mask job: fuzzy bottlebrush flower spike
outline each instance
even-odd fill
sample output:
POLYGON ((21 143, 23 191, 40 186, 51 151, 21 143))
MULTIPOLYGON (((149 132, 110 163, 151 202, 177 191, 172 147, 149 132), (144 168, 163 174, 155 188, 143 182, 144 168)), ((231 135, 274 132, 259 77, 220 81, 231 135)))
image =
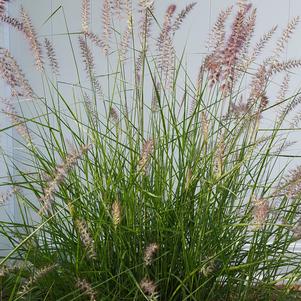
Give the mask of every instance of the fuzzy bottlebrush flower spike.
POLYGON ((175 20, 172 26, 171 25, 173 33, 173 34, 179 29, 184 21, 184 20, 187 16, 193 9, 197 3, 198 2, 193 2, 189 4, 178 14, 178 15, 175 20))
POLYGON ((282 35, 277 42, 277 46, 275 50, 274 49, 274 54, 271 59, 272 63, 273 62, 279 59, 280 55, 282 54, 285 49, 285 47, 292 36, 298 24, 299 24, 300 18, 299 16, 295 17, 288 23, 288 24, 286 28, 283 32, 282 35))
POLYGON ((130 40, 132 32, 132 16, 130 15, 128 16, 127 27, 124 32, 122 36, 122 38, 120 44, 120 60, 123 61, 126 59, 126 55, 128 51, 129 47, 130 40))
POLYGON ((97 255, 96 254, 94 242, 92 238, 87 224, 86 221, 77 219, 75 222, 75 224, 82 242, 86 249, 88 258, 92 260, 95 260, 97 255))
POLYGON ((140 160, 138 164, 139 168, 139 172, 140 171, 144 174, 146 173, 147 167, 151 156, 154 150, 154 143, 153 139, 148 139, 143 145, 141 156, 140 160))
POLYGON ((87 93, 85 91, 83 94, 83 101, 85 105, 87 112, 88 112, 88 116, 90 116, 94 122, 94 125, 97 125, 98 121, 98 117, 97 110, 95 103, 93 103, 91 99, 87 93))
POLYGON ((160 99, 160 84, 155 77, 154 82, 154 83, 152 91, 152 95, 151 110, 154 113, 159 111, 160 109, 160 103, 159 105, 160 99))
POLYGON ((287 197, 293 199, 301 195, 301 166, 299 166, 290 171, 289 175, 286 176, 283 182, 276 191, 279 193, 283 194, 287 197))
POLYGON ((119 127, 120 123, 120 118, 117 110, 113 107, 111 107, 109 111, 109 120, 114 123, 117 128, 119 127))
POLYGON ((84 32, 88 32, 89 28, 90 10, 90 0, 82 0, 82 31, 84 32))
POLYGON ((116 15, 119 19, 121 18, 124 6, 124 0, 111 0, 111 6, 112 10, 116 15))
POLYGON ((301 239, 301 219, 299 219, 296 224, 292 229, 293 234, 293 238, 294 240, 298 240, 301 239))
POLYGON ((202 112, 201 115, 201 127, 203 138, 204 143, 207 144, 209 136, 209 122, 207 118, 207 116, 205 112, 202 112))
POLYGON ((255 199, 253 202, 254 206, 253 207, 253 215, 255 226, 255 228, 259 228, 263 226, 266 222, 269 214, 270 208, 270 207, 267 200, 265 199, 255 199))
POLYGON ((149 47, 149 40, 151 33, 151 29, 153 21, 154 3, 154 1, 150 0, 151 1, 145 0, 139 0, 139 12, 141 16, 141 20, 139 21, 140 27, 139 35, 140 41, 142 48, 137 59, 136 60, 136 66, 135 64, 136 72, 136 78, 139 79, 140 77, 140 73, 145 55, 145 54, 149 47))
POLYGON ((229 112, 227 115, 227 117, 239 118, 246 117, 247 117, 250 110, 250 109, 247 103, 243 102, 242 99, 236 104, 237 103, 230 103, 230 107, 229 112))
POLYGON ((52 71, 55 75, 59 75, 59 64, 56 55, 53 45, 49 39, 45 38, 44 40, 44 44, 47 52, 47 55, 52 71))
POLYGON ((115 230, 120 223, 121 221, 121 204, 119 200, 115 200, 112 205, 111 212, 113 224, 115 228, 115 230))
POLYGON ((18 188, 13 188, 13 189, 0 193, 0 205, 6 204, 9 199, 10 199, 18 192, 18 188))
POLYGON ((242 51, 242 58, 247 55, 250 45, 255 29, 257 15, 257 11, 255 7, 253 10, 252 9, 248 18, 246 18, 246 28, 245 30, 248 34, 246 41, 245 40, 244 45, 242 51))
MULTIPOLYGON (((217 32, 216 44, 218 48, 214 50, 211 54, 209 54, 205 61, 205 68, 209 71, 211 83, 212 86, 218 81, 222 80, 221 90, 227 94, 232 88, 233 84, 236 80, 235 75, 235 67, 241 56, 246 48, 253 31, 253 25, 255 21, 255 16, 254 9, 251 13, 251 17, 248 18, 251 8, 250 4, 242 7, 238 12, 232 25, 230 35, 227 41, 220 41, 226 36, 217 32)), ((223 17, 221 14, 221 23, 216 27, 224 28, 224 23, 227 17, 228 13, 225 13, 223 17)))
POLYGON ((264 64, 263 64, 259 66, 257 71, 253 77, 250 87, 251 91, 250 90, 250 95, 247 101, 247 106, 251 113, 251 110, 255 111, 262 110, 267 104, 266 90, 266 85, 269 79, 269 72, 264 64))
POLYGON ((150 0, 151 1, 145 0, 139 0, 139 12, 141 15, 141 20, 139 21, 141 30, 139 34, 141 41, 146 41, 144 42, 148 43, 148 38, 150 37, 150 33, 151 27, 153 22, 152 15, 154 11, 154 1, 150 0))
POLYGON ((1 99, 4 106, 2 112, 9 117, 16 130, 21 137, 29 144, 33 143, 32 142, 32 139, 28 128, 26 124, 26 121, 21 118, 18 114, 15 108, 11 103, 11 102, 6 99, 1 99))
POLYGON ((125 1, 124 6, 126 8, 124 8, 128 18, 132 16, 132 0, 123 0, 125 1))
POLYGON ((218 51, 222 47, 224 46, 225 36, 226 35, 225 28, 225 24, 232 11, 233 7, 231 6, 226 9, 221 11, 209 35, 208 48, 213 50, 211 51, 215 52, 218 51))
POLYGON ((166 35, 172 30, 172 18, 176 10, 176 5, 174 4, 170 4, 172 5, 169 5, 166 11, 164 18, 163 27, 162 25, 162 30, 158 39, 158 45, 159 49, 161 47, 163 42, 164 42, 165 36, 166 35))
POLYGON ((264 49, 273 36, 277 29, 277 26, 273 26, 269 31, 264 34, 256 44, 249 55, 246 55, 242 68, 243 70, 247 70, 251 63, 253 63, 257 57, 261 54, 264 49))
POLYGON ((24 27, 23 23, 19 20, 13 17, 7 15, 1 14, 0 17, 0 22, 6 23, 7 24, 19 31, 23 33, 24 33, 24 27))
POLYGON ((17 62, 16 61, 8 50, 0 47, 0 74, 1 76, 11 88, 12 92, 11 92, 13 96, 20 96, 33 97, 33 90, 30 85, 17 62))
POLYGON ((109 54, 110 44, 110 39, 112 30, 111 27, 111 9, 110 0, 103 0, 102 17, 103 30, 102 33, 102 47, 103 51, 106 56, 109 54))
POLYGON ((299 68, 300 68, 301 64, 301 60, 290 59, 290 60, 283 62, 276 62, 271 65, 271 71, 269 71, 273 74, 279 73, 285 71, 289 71, 290 69, 299 68))
POLYGON ((103 44, 101 39, 98 36, 98 35, 90 31, 86 31, 88 32, 85 32, 85 37, 89 38, 92 42, 92 43, 98 47, 102 48, 103 44))
POLYGON ((235 66, 237 62, 239 55, 244 48, 245 44, 252 32, 251 31, 248 23, 246 23, 246 18, 248 13, 251 8, 251 4, 242 9, 237 13, 237 14, 233 24, 232 25, 232 31, 225 48, 223 54, 222 63, 224 67, 222 76, 224 81, 222 85, 223 92, 227 92, 232 89, 232 84, 235 79, 235 66))
POLYGON ((90 301, 97 301, 97 295, 95 291, 93 289, 91 285, 86 279, 82 279, 78 278, 76 282, 76 286, 82 293, 88 297, 90 301))
POLYGON ((35 59, 35 64, 38 71, 42 71, 44 68, 44 64, 42 54, 42 47, 39 41, 38 42, 38 37, 35 29, 32 23, 31 19, 23 7, 21 7, 21 19, 22 19, 25 36, 26 37, 28 41, 34 57, 35 59))
MULTIPOLYGON (((290 79, 289 73, 286 73, 284 77, 277 95, 276 102, 277 103, 281 104, 277 113, 278 113, 278 117, 281 119, 285 116, 289 109, 287 105, 285 106, 281 105, 285 101, 286 95, 289 89, 289 85, 290 79)), ((290 102, 289 106, 291 104, 290 102)))
POLYGON ((6 7, 6 3, 10 1, 8 0, 0 0, 0 15, 3 15, 5 13, 6 7))
POLYGON ((144 294, 147 296, 148 300, 153 301, 158 300, 159 296, 158 292, 157 291, 157 285, 153 282, 155 281, 150 280, 150 279, 146 277, 142 279, 140 283, 140 287, 144 294))
POLYGON ((88 45, 86 39, 85 41, 84 37, 79 37, 79 43, 82 54, 83 59, 85 66, 86 71, 89 73, 94 73, 95 66, 94 59, 92 52, 88 45))
POLYGON ((96 107, 95 103, 93 103, 91 99, 87 93, 85 91, 83 94, 83 101, 84 103, 89 117, 91 117, 94 123, 92 123, 96 126, 97 126, 99 119, 97 111, 97 107, 96 107))
POLYGON ((33 276, 30 277, 28 281, 27 280, 23 286, 22 285, 20 292, 19 290, 18 295, 23 296, 29 292, 34 284, 38 282, 40 279, 44 277, 58 267, 58 265, 57 264, 53 264, 44 267, 36 271, 33 276))
POLYGON ((40 200, 42 204, 42 208, 40 209, 40 213, 48 212, 50 209, 50 207, 54 198, 54 195, 57 190, 59 184, 62 183, 72 168, 76 165, 78 161, 91 147, 91 145, 83 145, 80 149, 79 151, 75 150, 68 154, 63 164, 59 165, 56 166, 55 172, 53 178, 49 181, 48 182, 46 188, 44 189, 44 193, 40 200))
POLYGON ((167 70, 172 67, 172 61, 174 53, 174 50, 172 38, 172 18, 176 10, 176 5, 172 4, 167 9, 165 15, 163 24, 162 29, 157 42, 158 51, 159 59, 159 67, 165 70, 165 71, 169 71, 167 70))
POLYGON ((79 39, 79 44, 81 51, 84 64, 88 79, 89 78, 90 79, 93 86, 97 93, 102 97, 103 95, 102 88, 99 82, 96 77, 95 66, 94 59, 92 51, 88 45, 87 42, 84 37, 80 36, 79 39))
POLYGON ((144 252, 144 262, 145 266, 150 266, 152 263, 155 255, 158 251, 159 249, 159 245, 156 243, 150 243, 146 248, 144 252))

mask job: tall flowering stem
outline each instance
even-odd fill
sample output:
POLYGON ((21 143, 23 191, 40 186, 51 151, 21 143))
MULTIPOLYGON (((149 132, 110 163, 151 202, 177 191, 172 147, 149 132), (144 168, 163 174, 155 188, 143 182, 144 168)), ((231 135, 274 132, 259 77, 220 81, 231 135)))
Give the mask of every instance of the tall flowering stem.
POLYGON ((45 38, 44 40, 44 44, 47 52, 47 56, 53 73, 57 75, 59 75, 59 65, 56 54, 54 48, 53 44, 52 43, 49 39, 45 38))
POLYGON ((159 249, 159 245, 156 243, 150 243, 146 248, 144 252, 144 263, 146 266, 150 266, 152 263, 155 255, 158 251, 159 249))
POLYGON ((21 19, 22 19, 25 36, 28 41, 34 57, 35 59, 35 64, 38 71, 42 71, 44 68, 44 64, 42 54, 42 47, 38 39, 38 37, 36 31, 28 14, 22 6, 21 9, 21 19))
POLYGON ((58 185, 62 183, 68 174, 71 170, 88 150, 91 148, 91 147, 90 143, 89 145, 83 145, 80 149, 79 151, 74 150, 74 151, 67 155, 66 159, 65 160, 62 164, 56 166, 54 175, 52 179, 48 181, 46 188, 45 187, 43 195, 40 199, 41 204, 42 202, 42 207, 40 211, 40 213, 48 212, 50 209, 53 199, 54 201, 55 194, 58 188, 58 185))
POLYGON ((26 124, 26 121, 21 118, 17 112, 14 106, 10 101, 6 99, 2 99, 2 103, 4 104, 3 113, 8 116, 19 135, 29 144, 33 143, 32 142, 32 138, 28 128, 26 124))
POLYGON ((90 0, 82 0, 82 28, 83 32, 88 32, 89 30, 90 7, 90 0))
POLYGON ((138 164, 139 168, 139 171, 145 174, 147 169, 150 158, 154 150, 154 143, 153 139, 148 139, 143 145, 141 156, 140 160, 138 164))
POLYGON ((88 297, 90 301, 97 301, 97 295, 96 293, 93 289, 91 285, 86 279, 82 279, 78 278, 76 282, 76 286, 82 293, 88 297))
POLYGON ((110 0, 105 0, 103 1, 102 16, 102 22, 103 26, 102 37, 102 48, 105 55, 107 55, 109 54, 110 44, 110 39, 112 30, 111 29, 111 11, 110 0))
POLYGON ((4 48, 0 48, 0 72, 1 76, 6 82, 10 87, 12 91, 11 92, 13 96, 18 96, 33 97, 34 93, 33 90, 25 76, 21 68, 8 50, 4 48))
POLYGON ((96 256, 95 245, 93 239, 91 236, 87 223, 83 220, 81 219, 77 219, 75 222, 76 227, 79 233, 81 240, 87 251, 88 258, 94 260, 95 260, 97 255, 96 256))

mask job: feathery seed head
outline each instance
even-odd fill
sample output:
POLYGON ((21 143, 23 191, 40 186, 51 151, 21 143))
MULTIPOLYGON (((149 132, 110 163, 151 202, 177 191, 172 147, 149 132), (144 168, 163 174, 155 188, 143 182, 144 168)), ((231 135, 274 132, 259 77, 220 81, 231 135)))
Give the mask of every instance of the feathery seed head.
MULTIPOLYGON (((84 37, 80 36, 79 39, 79 44, 81 51, 84 64, 87 75, 87 76, 91 81, 91 83, 96 92, 102 97, 103 95, 102 88, 95 74, 95 66, 94 59, 92 51, 88 45, 87 42, 84 37)), ((93 34, 86 33, 86 37, 92 38, 95 42, 96 42, 93 37, 97 38, 97 36, 93 34)))
POLYGON ((103 42, 98 36, 98 35, 90 31, 86 31, 85 33, 85 37, 89 38, 92 42, 95 45, 100 48, 104 47, 103 46, 103 42))
POLYGON ((14 58, 8 50, 0 47, 0 75, 12 89, 12 96, 20 96, 33 97, 33 90, 30 85, 22 71, 20 67, 14 58))
POLYGON ((90 9, 90 0, 82 0, 82 31, 84 32, 88 32, 89 28, 90 9))
POLYGON ((119 115, 116 109, 112 107, 111 106, 109 113, 109 119, 113 122, 114 122, 116 126, 119 126, 120 120, 119 115))
POLYGON ((233 7, 231 6, 226 9, 221 11, 218 16, 217 20, 213 26, 213 27, 209 36, 208 46, 209 50, 211 48, 213 53, 217 53, 224 46, 226 33, 225 30, 225 24, 232 11, 233 7))
POLYGON ((95 291, 93 289, 91 285, 86 279, 82 279, 78 278, 76 282, 76 287, 84 294, 88 297, 89 297, 90 301, 97 301, 97 295, 95 291))
POLYGON ((18 188, 13 188, 9 190, 4 192, 0 193, 0 205, 6 204, 9 199, 10 199, 18 192, 18 188))
POLYGON ((265 47, 271 39, 276 31, 277 30, 277 26, 273 26, 269 31, 264 34, 256 44, 249 55, 245 55, 245 58, 243 63, 242 70, 246 70, 249 68, 250 64, 254 62, 257 57, 261 54, 265 47))
POLYGON ((35 59, 35 64, 38 71, 42 71, 44 68, 44 64, 42 54, 42 48, 40 42, 38 41, 38 37, 35 29, 32 23, 31 19, 25 10, 23 6, 21 6, 21 18, 23 23, 23 27, 25 35, 28 41, 34 57, 35 59))
POLYGON ((193 9, 197 2, 193 2, 189 4, 178 14, 178 15, 175 20, 172 26, 172 30, 174 34, 178 29, 179 29, 182 24, 184 20, 187 16, 193 9))
POLYGON ((241 118, 242 116, 247 117, 248 112, 249 114, 250 109, 247 103, 242 101, 242 99, 237 103, 239 104, 230 103, 230 110, 229 114, 232 118, 233 115, 235 118, 241 118))
POLYGON ((221 13, 213 31, 213 42, 214 48, 212 53, 208 55, 205 61, 205 66, 209 73, 209 77, 211 82, 211 86, 222 79, 221 90, 226 95, 231 91, 236 78, 236 70, 235 66, 248 47, 249 41, 254 29, 256 15, 256 11, 253 10, 250 17, 247 16, 251 8, 251 4, 245 6, 237 12, 236 16, 232 24, 231 31, 229 38, 225 41, 225 22, 231 11, 231 9, 221 13))
POLYGON ((0 22, 3 22, 11 26, 15 29, 23 33, 24 33, 24 24, 18 19, 7 15, 1 14, 0 15, 0 22))
POLYGON ((103 51, 106 56, 109 54, 110 45, 111 29, 111 9, 110 0, 105 0, 103 1, 102 16, 103 29, 102 36, 102 47, 103 51))
POLYGON ((284 180, 277 189, 277 192, 279 192, 283 194, 287 197, 293 199, 294 199, 300 195, 301 191, 301 166, 297 166, 297 167, 290 171, 288 176, 286 176, 284 180))
POLYGON ((122 13, 124 9, 125 4, 124 1, 125 0, 111 0, 111 5, 112 11, 119 17, 117 18, 121 18, 122 17, 122 13))
POLYGON ((296 224, 293 228, 292 230, 293 234, 293 238, 294 240, 298 240, 301 239, 301 219, 299 219, 296 224))
POLYGON ((72 168, 74 168, 77 163, 86 152, 91 148, 90 144, 80 146, 80 150, 78 151, 75 149, 67 155, 63 163, 59 164, 55 167, 55 172, 52 178, 48 181, 46 188, 44 190, 43 196, 39 199, 42 204, 42 208, 40 210, 40 214, 45 212, 49 212, 57 190, 58 189, 58 185, 62 183, 72 168))
POLYGON ((295 30, 299 23, 300 19, 300 17, 298 16, 293 18, 289 21, 289 22, 287 26, 283 31, 282 35, 281 36, 278 40, 276 46, 276 48, 272 57, 270 60, 273 63, 277 61, 283 52, 285 48, 285 47, 292 36, 295 30))
POLYGON ((176 5, 174 4, 172 4, 168 6, 166 13, 166 15, 171 16, 173 15, 176 9, 176 5))
POLYGON ((188 168, 186 174, 185 184, 185 188, 186 192, 188 190, 191 183, 192 178, 193 174, 192 173, 192 169, 190 168, 188 168))
POLYGON ((51 264, 53 265, 48 265, 36 271, 35 272, 22 286, 18 293, 18 295, 23 296, 29 292, 34 284, 38 282, 41 278, 43 278, 48 274, 58 267, 58 264, 51 264))
POLYGON ((154 0, 139 0, 139 4, 140 10, 143 10, 152 9, 154 4, 154 0))
POLYGON ((46 49, 47 55, 50 65, 51 68, 53 73, 57 75, 59 75, 59 65, 53 45, 49 39, 45 38, 44 40, 44 44, 46 49))
POLYGON ((201 115, 201 127, 203 136, 203 140, 205 144, 207 144, 209 135, 209 123, 206 115, 205 112, 202 112, 201 115))
POLYGON ((113 223, 113 224, 115 228, 120 224, 121 220, 121 204, 119 200, 115 200, 112 205, 111 212, 113 223))
POLYGON ((28 128, 24 119, 19 116, 14 106, 6 99, 2 99, 1 98, 2 102, 5 106, 2 111, 4 114, 8 116, 15 128, 18 133, 28 144, 32 144, 32 139, 28 128))
POLYGON ((146 297, 153 298, 149 300, 157 300, 158 297, 157 286, 154 282, 155 281, 150 280, 150 279, 146 277, 142 279, 140 283, 140 287, 144 294, 148 296, 146 297))
POLYGON ((144 252, 144 262, 145 266, 150 266, 152 263, 155 255, 159 250, 159 245, 156 243, 150 243, 146 248, 144 252))
POLYGON ((270 69, 271 74, 275 74, 284 71, 289 71, 290 69, 299 68, 301 67, 301 60, 291 59, 284 62, 278 62, 278 61, 271 64, 271 71, 270 69))
POLYGON ((201 273, 206 277, 208 277, 212 276, 212 274, 216 273, 221 267, 221 262, 219 260, 215 259, 210 259, 212 260, 207 260, 205 264, 203 265, 201 269, 201 273))
POLYGON ((152 139, 148 139, 143 145, 140 160, 138 164, 139 168, 139 171, 143 173, 144 175, 146 172, 146 170, 151 156, 154 150, 154 140, 152 139))
POLYGON ((128 18, 127 27, 124 32, 122 36, 122 37, 120 45, 120 57, 121 61, 124 61, 126 59, 126 55, 128 51, 129 45, 130 40, 132 31, 132 17, 131 14, 128 18))
POLYGON ((94 241, 91 235, 87 224, 86 221, 79 219, 78 218, 75 222, 76 227, 78 231, 79 235, 81 239, 82 244, 85 246, 87 253, 88 258, 94 260, 96 259, 97 255, 95 250, 95 246, 94 241))
POLYGON ((254 223, 256 224, 255 228, 261 228, 266 222, 269 214, 270 208, 270 207, 267 200, 262 198, 260 199, 254 199, 253 202, 253 215, 254 223))
POLYGON ((6 7, 6 3, 10 1, 8 0, 0 0, 0 15, 3 15, 5 13, 6 7))

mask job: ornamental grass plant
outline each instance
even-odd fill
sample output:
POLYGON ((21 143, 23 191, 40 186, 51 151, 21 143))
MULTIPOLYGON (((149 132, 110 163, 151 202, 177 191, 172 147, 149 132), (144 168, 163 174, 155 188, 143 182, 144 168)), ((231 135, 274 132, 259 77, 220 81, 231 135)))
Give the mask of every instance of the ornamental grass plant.
MULTIPOLYGON (((199 3, 192 3, 183 8, 157 1, 145 0, 101 1, 102 14, 92 14, 102 32, 94 32, 91 28, 91 1, 82 0, 81 32, 69 32, 67 20, 64 30, 77 80, 70 83, 60 76, 61 64, 51 39, 41 37, 34 27, 27 11, 22 7, 18 16, 8 16, 5 12, 6 0, 0 2, 0 20, 15 29, 29 47, 43 92, 38 94, 19 64, 8 49, 0 48, 0 76, 10 88, 10 96, 2 95, 3 115, 12 124, 1 130, 1 137, 10 136, 19 152, 18 157, 2 152, 8 175, 0 180, 5 191, 1 197, 1 203, 16 202, 19 218, 0 221, 0 232, 10 243, 11 249, 0 258, 0 300, 111 300, 209 300, 300 300, 301 253, 294 249, 301 237, 301 215, 300 211, 301 169, 295 162, 290 168, 283 160, 292 143, 287 133, 298 130, 300 117, 300 91, 290 92, 289 81, 295 69, 301 67, 301 60, 283 60, 284 50, 299 22, 299 17, 293 18, 283 30, 273 27, 258 41, 253 41, 256 19, 256 8, 244 1, 221 11, 208 39, 208 52, 201 61, 197 78, 189 74, 183 49, 175 49, 174 39, 189 14, 199 3), (277 97, 273 93, 273 79, 283 78, 277 97), (260 56, 269 42, 274 45, 266 57, 260 56), (157 17, 156 8, 166 10, 162 19, 157 17)), ((63 6, 59 6, 47 20, 57 15, 66 20, 63 6)))

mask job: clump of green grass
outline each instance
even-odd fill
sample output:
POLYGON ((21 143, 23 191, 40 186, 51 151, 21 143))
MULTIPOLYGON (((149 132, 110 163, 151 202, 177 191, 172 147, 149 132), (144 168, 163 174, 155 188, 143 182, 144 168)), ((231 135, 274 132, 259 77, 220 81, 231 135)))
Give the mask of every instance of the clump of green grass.
MULTIPOLYGON (((297 130, 299 117, 295 112, 301 93, 287 96, 290 69, 301 67, 301 60, 281 61, 281 55, 299 21, 294 17, 277 40, 275 50, 260 63, 258 56, 275 33, 274 27, 252 46, 251 39, 256 25, 256 9, 242 1, 239 6, 222 11, 210 35, 209 51, 202 63, 196 80, 189 75, 183 62, 185 56, 176 53, 174 38, 187 15, 194 9, 194 2, 178 13, 176 5, 168 6, 162 22, 156 18, 154 1, 138 0, 138 8, 129 1, 103 1, 102 34, 90 31, 90 1, 82 0, 82 31, 75 40, 66 23, 66 34, 78 79, 72 84, 60 79, 60 68, 53 43, 47 38, 42 44, 26 10, 22 8, 20 17, 9 17, 2 14, 1 19, 21 32, 30 46, 43 89, 44 95, 36 94, 9 50, 1 49, 0 74, 11 88, 11 97, 4 99, 4 111, 16 132, 13 138, 23 152, 17 160, 4 153, 8 176, 2 185, 8 188, 2 199, 6 201, 13 196, 19 208, 20 220, 0 223, 1 232, 11 243, 11 251, 0 259, 0 289, 5 300, 287 300, 294 300, 301 274, 300 265, 301 254, 293 250, 292 245, 301 238, 299 205, 300 197, 300 168, 278 170, 279 161, 290 144, 283 129, 297 130), (284 72, 284 78, 277 101, 269 96, 272 79, 284 72), (106 62, 106 73, 97 69, 100 49, 103 53, 102 62, 106 62), (22 99, 29 99, 28 114, 22 114, 22 99), (268 112, 274 112, 273 125, 265 126, 268 112), (226 28, 229 20, 233 20, 228 34, 226 28)), ((64 17, 63 6, 54 12, 64 17)), ((0 130, 4 136, 11 127, 0 130)))

